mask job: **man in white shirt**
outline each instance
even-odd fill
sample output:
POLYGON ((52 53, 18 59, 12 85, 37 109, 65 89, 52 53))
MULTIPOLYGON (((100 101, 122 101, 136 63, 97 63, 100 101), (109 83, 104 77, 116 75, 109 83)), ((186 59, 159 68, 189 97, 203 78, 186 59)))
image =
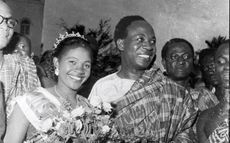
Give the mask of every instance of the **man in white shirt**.
POLYGON ((154 58, 156 54, 156 49, 155 42, 156 44, 156 39, 154 31, 152 27, 143 17, 139 16, 126 16, 121 19, 116 26, 114 34, 114 40, 117 47, 121 53, 121 67, 119 71, 115 73, 106 76, 98 80, 93 87, 89 96, 90 103, 94 106, 100 106, 103 101, 109 103, 114 102, 118 99, 126 94, 132 86, 135 81, 143 74, 145 70, 149 69, 152 65, 154 58))

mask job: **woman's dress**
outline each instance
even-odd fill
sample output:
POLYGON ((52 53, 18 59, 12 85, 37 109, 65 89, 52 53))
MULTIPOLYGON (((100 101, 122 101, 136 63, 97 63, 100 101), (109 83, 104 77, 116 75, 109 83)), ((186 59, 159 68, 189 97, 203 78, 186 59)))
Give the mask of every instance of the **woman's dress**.
POLYGON ((77 140, 86 138, 86 136, 82 135, 82 129, 84 125, 81 117, 84 111, 85 112, 91 113, 91 107, 87 100, 83 97, 77 95, 77 107, 74 109, 68 108, 68 104, 66 104, 64 100, 53 95, 44 88, 40 87, 33 91, 34 92, 27 93, 23 96, 16 97, 17 102, 20 108, 30 123, 26 138, 26 143, 49 143, 53 142, 57 143, 72 142, 77 142, 77 140))

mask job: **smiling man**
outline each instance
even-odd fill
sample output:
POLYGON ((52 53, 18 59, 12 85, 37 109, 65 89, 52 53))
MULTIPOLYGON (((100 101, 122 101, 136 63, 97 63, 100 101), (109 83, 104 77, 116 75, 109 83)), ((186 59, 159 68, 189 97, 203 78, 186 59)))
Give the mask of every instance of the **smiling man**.
POLYGON ((143 74, 145 70, 149 69, 154 58, 156 53, 156 45, 155 47, 156 39, 155 34, 153 29, 151 25, 143 18, 139 16, 127 16, 120 20, 116 27, 114 35, 114 40, 118 49, 120 50, 121 54, 121 69, 117 72, 106 76, 106 77, 102 78, 95 83, 89 96, 89 99, 92 105, 96 106, 100 106, 101 102, 106 102, 110 103, 115 101, 126 94, 129 90, 135 81, 143 74))
MULTIPOLYGON (((6 109, 6 113, 7 117, 9 116, 13 108, 15 101, 16 96, 19 96, 23 94, 27 91, 29 91, 40 85, 40 83, 36 73, 36 67, 34 64, 33 60, 29 58, 25 58, 15 54, 3 54, 3 50, 8 44, 14 32, 14 29, 17 24, 17 20, 14 19, 12 15, 12 11, 11 10, 5 2, 1 1, 0 2, 0 81, 3 85, 3 92, 2 96, 5 98, 0 98, 0 99, 5 99, 4 103, 6 107, 3 108, 6 109)), ((0 134, 1 137, 4 133, 4 129, 1 125, 0 134)), ((5 120, 4 116, 0 115, 0 122, 4 122, 5 120)), ((0 106, 2 105, 1 103, 2 101, 0 101, 0 106)))
POLYGON ((190 129, 196 115, 190 96, 186 96, 185 88, 177 85, 176 83, 165 77, 158 67, 153 63, 156 56, 156 39, 154 31, 151 25, 143 18, 139 16, 126 16, 119 21, 115 29, 114 38, 117 47, 121 53, 121 66, 120 70, 97 81, 93 88, 89 97, 90 103, 95 106, 99 106, 103 105, 103 102, 114 103, 116 104, 117 115, 115 119, 115 125, 119 131, 121 139, 125 142, 136 142, 140 141, 153 142, 168 142, 187 143, 192 141, 189 139, 190 129))
POLYGON ((117 47, 121 53, 121 69, 117 72, 107 76, 97 81, 92 90, 89 97, 90 103, 97 107, 101 102, 109 102, 109 103, 113 102, 126 94, 131 87, 135 81, 142 75, 144 71, 150 67, 154 57, 156 53, 156 49, 155 45, 156 39, 154 31, 151 25, 143 18, 139 16, 127 16, 120 20, 116 27, 114 35, 114 40, 117 47))

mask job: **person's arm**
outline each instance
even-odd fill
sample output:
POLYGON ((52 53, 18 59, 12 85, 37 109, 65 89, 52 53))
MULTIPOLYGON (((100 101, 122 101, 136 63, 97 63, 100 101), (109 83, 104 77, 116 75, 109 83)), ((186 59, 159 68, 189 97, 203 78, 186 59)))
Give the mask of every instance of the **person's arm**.
POLYGON ((97 91, 98 89, 98 88, 97 84, 95 84, 92 89, 89 95, 88 99, 91 105, 95 107, 96 105, 96 107, 100 107, 102 102, 102 100, 100 96, 99 96, 97 91))
POLYGON ((22 143, 25 138, 26 133, 29 126, 29 122, 20 108, 17 104, 16 104, 14 109, 9 119, 7 126, 6 134, 4 138, 4 143, 22 143))
POLYGON ((5 128, 6 122, 5 124, 6 118, 5 120, 6 117, 5 115, 4 104, 5 106, 4 102, 5 104, 4 100, 2 86, 1 81, 0 84, 0 143, 2 143, 2 139, 5 132, 5 128))

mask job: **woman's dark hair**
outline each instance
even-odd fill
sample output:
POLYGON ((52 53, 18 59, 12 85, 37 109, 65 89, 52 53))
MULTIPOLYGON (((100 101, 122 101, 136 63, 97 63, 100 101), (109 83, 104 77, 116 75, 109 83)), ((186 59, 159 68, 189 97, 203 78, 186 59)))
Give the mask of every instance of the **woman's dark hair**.
POLYGON ((86 40, 82 38, 78 37, 69 37, 67 38, 66 38, 60 42, 54 50, 53 53, 53 57, 58 57, 56 58, 61 59, 64 54, 68 51, 72 49, 78 48, 80 46, 88 50, 90 53, 91 60, 93 61, 94 57, 93 59, 93 51, 89 42, 86 40))
POLYGON ((167 52, 170 48, 172 45, 173 44, 182 42, 187 44, 187 46, 188 44, 191 50, 193 55, 194 55, 194 49, 191 43, 184 39, 180 38, 174 38, 172 39, 167 42, 166 43, 163 47, 161 53, 162 60, 163 59, 167 58, 166 57, 167 52))
POLYGON ((124 39, 127 35, 127 29, 129 25, 131 25, 132 22, 137 21, 144 21, 148 22, 142 17, 137 15, 134 15, 130 16, 126 16, 120 19, 120 20, 116 26, 115 28, 114 37, 115 44, 117 40, 120 39, 124 39))

